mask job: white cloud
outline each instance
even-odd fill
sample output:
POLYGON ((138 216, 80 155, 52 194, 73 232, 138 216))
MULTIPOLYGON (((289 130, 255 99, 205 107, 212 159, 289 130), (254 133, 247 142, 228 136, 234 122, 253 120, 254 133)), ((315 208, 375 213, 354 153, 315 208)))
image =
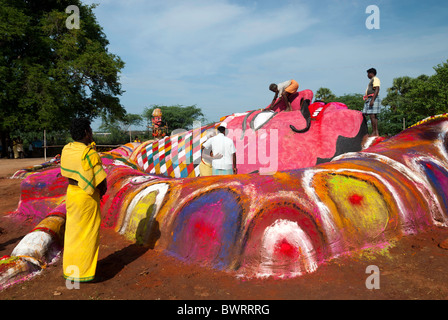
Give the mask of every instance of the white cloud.
POLYGON ((155 74, 167 78, 177 78, 218 74, 225 68, 238 64, 238 54, 243 54, 262 45, 268 45, 273 41, 286 38, 302 31, 312 24, 314 20, 308 17, 305 8, 300 9, 287 6, 271 12, 260 12, 254 7, 246 7, 222 1, 207 2, 199 1, 191 1, 187 4, 175 4, 154 12, 146 12, 146 17, 138 22, 132 46, 137 57, 142 60, 143 67, 147 67, 150 76, 155 74))

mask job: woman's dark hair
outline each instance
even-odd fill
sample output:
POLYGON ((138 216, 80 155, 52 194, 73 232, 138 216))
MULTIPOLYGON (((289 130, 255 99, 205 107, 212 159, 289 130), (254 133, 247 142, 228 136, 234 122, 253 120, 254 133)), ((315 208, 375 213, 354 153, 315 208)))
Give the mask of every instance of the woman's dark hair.
POLYGON ((70 128, 70 133, 73 140, 78 141, 82 140, 91 129, 90 124, 91 124, 89 119, 82 117, 81 118, 77 118, 73 119, 70 128))

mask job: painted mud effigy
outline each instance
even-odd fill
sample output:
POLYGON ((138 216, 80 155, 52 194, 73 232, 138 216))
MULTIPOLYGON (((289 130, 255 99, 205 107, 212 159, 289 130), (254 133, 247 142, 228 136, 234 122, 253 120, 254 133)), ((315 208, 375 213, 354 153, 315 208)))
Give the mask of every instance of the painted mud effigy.
MULTIPOLYGON (((112 229, 129 239, 165 252, 185 261, 202 264, 247 277, 259 276, 291 277, 314 271, 322 264, 335 257, 365 248, 386 246, 391 239, 420 232, 435 225, 446 227, 448 222, 448 115, 442 115, 428 120, 370 148, 333 157, 332 161, 305 168, 275 172, 271 175, 257 173, 193 178, 174 178, 148 174, 133 159, 142 145, 125 146, 135 149, 129 158, 119 150, 101 154, 108 177, 108 190, 102 201, 102 227, 112 229)), ((4 286, 21 280, 51 263, 61 251, 65 209, 63 191, 67 184, 58 175, 58 167, 24 178, 22 197, 15 215, 26 215, 40 221, 37 227, 25 237, 8 257, 0 260, 0 285, 4 286)))

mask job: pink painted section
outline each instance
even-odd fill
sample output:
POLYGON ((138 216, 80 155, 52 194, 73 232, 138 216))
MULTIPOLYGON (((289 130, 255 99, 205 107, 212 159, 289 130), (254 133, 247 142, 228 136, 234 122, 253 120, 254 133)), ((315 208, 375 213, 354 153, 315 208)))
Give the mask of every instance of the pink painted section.
POLYGON ((250 128, 250 121, 262 111, 256 111, 247 118, 243 115, 227 119, 229 132, 228 137, 233 139, 237 150, 237 164, 239 173, 250 173, 256 171, 265 173, 309 167, 317 164, 318 158, 329 159, 335 156, 338 137, 354 138, 360 132, 360 128, 364 120, 361 112, 348 109, 344 104, 335 102, 326 105, 320 102, 309 105, 311 116, 319 107, 323 107, 317 116, 312 118, 310 129, 304 133, 296 133, 289 127, 292 125, 299 130, 306 127, 306 121, 300 110, 300 100, 303 96, 308 98, 310 94, 300 92, 292 103, 293 111, 289 112, 282 111, 276 114, 263 126, 259 130, 255 131, 250 128), (243 132, 243 124, 246 118, 246 128, 243 139, 241 139, 243 132))
POLYGON ((39 221, 45 217, 51 210, 55 208, 64 200, 68 184, 68 180, 60 175, 60 168, 58 167, 26 176, 21 185, 21 196, 18 209, 16 210, 15 214, 31 219, 34 221, 39 221))

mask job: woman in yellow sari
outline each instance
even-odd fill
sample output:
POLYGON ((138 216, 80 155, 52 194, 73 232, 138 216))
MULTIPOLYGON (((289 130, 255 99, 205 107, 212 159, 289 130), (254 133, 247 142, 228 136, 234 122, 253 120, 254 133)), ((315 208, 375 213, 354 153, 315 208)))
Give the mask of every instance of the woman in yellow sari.
MULTIPOLYGON (((223 157, 223 156, 219 154, 213 157, 213 153, 211 149, 212 148, 206 149, 202 146, 201 147, 201 162, 199 166, 199 170, 200 174, 201 177, 208 176, 212 176, 213 174, 212 165, 212 161, 215 159, 219 159, 223 157)), ((206 140, 210 139, 215 136, 217 135, 216 129, 208 129, 206 132, 206 140)))
POLYGON ((100 156, 94 149, 93 135, 89 120, 84 118, 78 118, 73 121, 70 132, 74 142, 69 143, 63 148, 61 156, 61 174, 69 179, 66 198, 66 221, 63 258, 63 270, 65 278, 72 281, 85 282, 94 280, 96 271, 99 243, 99 230, 101 221, 100 208, 100 199, 107 190, 106 173, 103 168, 100 156))

